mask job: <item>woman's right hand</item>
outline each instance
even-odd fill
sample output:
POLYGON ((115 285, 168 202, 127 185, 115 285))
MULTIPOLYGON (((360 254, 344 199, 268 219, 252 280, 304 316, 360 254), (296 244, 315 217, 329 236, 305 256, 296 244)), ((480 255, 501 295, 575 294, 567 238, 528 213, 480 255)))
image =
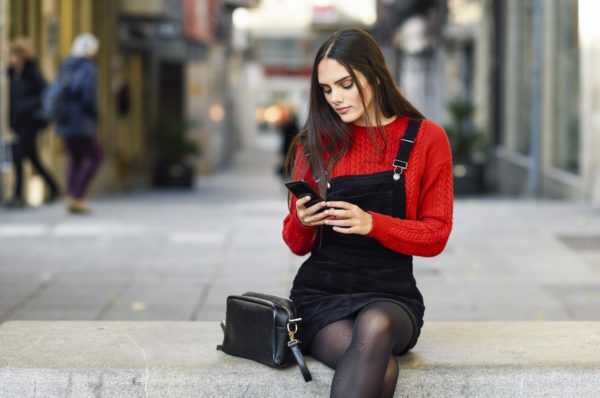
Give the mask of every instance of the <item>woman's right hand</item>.
POLYGON ((326 207, 324 201, 318 203, 308 208, 305 207, 305 205, 311 198, 310 196, 306 196, 296 201, 296 215, 301 224, 308 227, 312 227, 324 224, 324 220, 328 217, 323 211, 319 212, 322 208, 326 207))

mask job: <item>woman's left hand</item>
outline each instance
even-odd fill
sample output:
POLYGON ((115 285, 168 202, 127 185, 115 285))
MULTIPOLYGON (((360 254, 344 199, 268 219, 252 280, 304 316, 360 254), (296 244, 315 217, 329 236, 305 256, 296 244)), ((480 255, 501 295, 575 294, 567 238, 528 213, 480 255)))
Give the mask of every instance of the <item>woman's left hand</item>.
POLYGON ((325 210, 325 214, 329 217, 324 221, 325 225, 333 226, 333 230, 340 233, 349 234, 355 234, 366 235, 371 231, 372 225, 372 218, 370 214, 364 211, 356 205, 347 202, 339 201, 332 201, 326 203, 327 210, 325 210))

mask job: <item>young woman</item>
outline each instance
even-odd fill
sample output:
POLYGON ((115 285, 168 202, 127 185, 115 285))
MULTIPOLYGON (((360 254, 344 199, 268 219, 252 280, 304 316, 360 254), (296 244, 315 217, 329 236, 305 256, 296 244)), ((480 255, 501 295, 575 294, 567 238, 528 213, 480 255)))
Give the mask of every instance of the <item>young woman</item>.
POLYGON ((343 29, 334 33, 319 49, 313 67, 308 121, 293 146, 288 160, 293 161, 293 178, 307 180, 326 200, 308 208, 304 206, 311 198, 290 199, 290 213, 284 220, 283 237, 290 249, 298 255, 310 254, 297 273, 290 295, 301 317, 301 337, 304 350, 335 370, 331 391, 331 397, 393 397, 399 370, 395 356, 404 354, 416 344, 423 323, 424 303, 413 276, 412 256, 435 256, 443 250, 451 232, 453 204, 451 152, 446 134, 440 126, 428 120, 402 96, 386 66, 381 50, 369 34, 359 29, 343 29))
POLYGON ((54 201, 59 196, 59 189, 54 179, 42 164, 37 148, 37 137, 39 132, 45 124, 40 115, 41 109, 41 96, 46 86, 46 82, 41 73, 35 61, 35 56, 30 41, 25 38, 15 38, 10 45, 9 67, 8 72, 10 87, 9 120, 11 128, 16 135, 16 139, 12 146, 13 164, 15 171, 15 185, 12 199, 7 203, 7 207, 22 207, 26 205, 23 196, 23 162, 28 158, 35 170, 42 177, 49 189, 48 201, 54 201))

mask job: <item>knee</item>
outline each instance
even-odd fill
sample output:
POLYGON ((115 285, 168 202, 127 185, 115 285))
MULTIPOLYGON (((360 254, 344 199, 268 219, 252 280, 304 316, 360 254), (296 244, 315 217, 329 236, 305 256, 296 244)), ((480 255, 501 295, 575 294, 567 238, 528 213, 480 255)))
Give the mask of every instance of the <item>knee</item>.
POLYGON ((359 321, 360 333, 361 336, 373 342, 385 342, 391 344, 392 332, 392 323, 387 315, 379 311, 371 310, 364 314, 359 321))

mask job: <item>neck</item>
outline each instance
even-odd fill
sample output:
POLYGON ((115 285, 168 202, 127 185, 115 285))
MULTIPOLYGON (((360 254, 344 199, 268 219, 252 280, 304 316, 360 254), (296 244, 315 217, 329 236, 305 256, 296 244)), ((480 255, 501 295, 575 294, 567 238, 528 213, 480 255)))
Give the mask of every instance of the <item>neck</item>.
MULTIPOLYGON (((387 117, 384 115, 380 115, 381 125, 386 125, 392 122, 396 119, 396 115, 389 116, 391 117, 387 117)), ((367 127, 366 118, 363 117, 353 123, 354 124, 358 126, 365 127, 367 127)), ((376 120, 375 116, 369 115, 369 119, 372 125, 376 120)))

